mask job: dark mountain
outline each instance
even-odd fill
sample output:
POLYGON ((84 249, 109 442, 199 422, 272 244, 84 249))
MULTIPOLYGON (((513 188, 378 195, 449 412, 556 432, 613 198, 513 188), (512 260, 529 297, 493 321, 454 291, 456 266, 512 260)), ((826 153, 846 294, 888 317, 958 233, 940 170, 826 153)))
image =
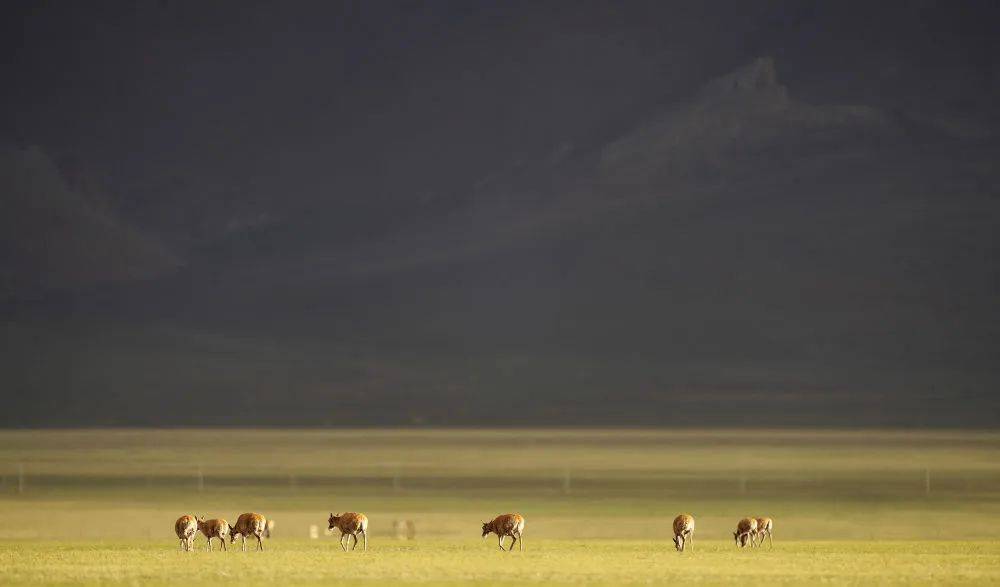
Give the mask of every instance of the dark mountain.
MULTIPOLYGON (((1000 222, 995 140, 864 105, 807 103, 781 84, 774 60, 762 57, 640 117, 622 132, 602 129, 513 163, 451 193, 415 195, 374 232, 361 229, 384 210, 349 204, 320 215, 273 215, 269 210, 231 222, 216 237, 190 242, 183 261, 137 240, 123 221, 101 221, 126 255, 150 257, 153 268, 122 285, 111 271, 87 290, 22 297, 6 330, 4 368, 14 401, 5 424, 205 424, 323 424, 328 422, 470 424, 918 424, 995 423, 998 404, 988 392, 996 380, 996 228, 1000 222), (973 266, 955 264, 955 258, 980 258, 973 266)), ((61 211, 86 231, 94 215, 74 203, 61 211)))

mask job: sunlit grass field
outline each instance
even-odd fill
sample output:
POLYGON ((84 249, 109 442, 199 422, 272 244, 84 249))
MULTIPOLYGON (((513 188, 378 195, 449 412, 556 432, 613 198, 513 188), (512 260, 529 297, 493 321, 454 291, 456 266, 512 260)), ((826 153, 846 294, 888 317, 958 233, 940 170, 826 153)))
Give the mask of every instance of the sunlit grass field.
POLYGON ((0 544, 4 583, 121 583, 150 585, 203 584, 303 584, 376 582, 390 584, 405 582, 450 583, 493 582, 563 584, 586 582, 609 584, 648 583, 816 584, 822 582, 919 584, 986 583, 1000 582, 1000 547, 996 543, 955 541, 899 541, 868 543, 859 541, 783 542, 772 551, 738 552, 727 542, 707 541, 682 555, 667 549, 664 541, 615 538, 606 540, 537 540, 524 552, 502 553, 477 541, 434 539, 409 543, 383 541, 368 552, 345 554, 330 539, 322 542, 297 539, 273 540, 265 553, 177 552, 160 542, 142 540, 135 544, 124 541, 7 542, 0 544))
POLYGON ((0 562, 3 584, 145 584, 259 579, 279 583, 379 582, 664 583, 678 580, 715 583, 762 581, 773 583, 994 583, 1000 580, 1000 433, 984 432, 697 430, 219 430, 0 431, 0 562), (194 553, 179 553, 172 522, 183 513, 233 519, 243 511, 257 511, 277 521, 265 553, 207 552, 200 536, 194 553), (336 538, 323 532, 330 511, 362 511, 371 518, 369 552, 342 553, 336 538), (525 552, 500 553, 493 538, 479 538, 481 521, 511 510, 526 516, 525 552), (737 519, 752 514, 775 518, 774 550, 737 551, 731 539, 737 519), (682 511, 696 516, 694 551, 678 555, 670 542, 672 518, 682 511), (415 538, 396 536, 394 521, 413 521, 415 538))

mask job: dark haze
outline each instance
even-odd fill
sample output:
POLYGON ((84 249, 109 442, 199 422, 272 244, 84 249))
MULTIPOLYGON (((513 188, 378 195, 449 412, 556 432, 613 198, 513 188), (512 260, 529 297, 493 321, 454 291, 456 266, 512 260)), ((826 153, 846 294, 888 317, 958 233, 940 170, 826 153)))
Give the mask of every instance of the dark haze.
POLYGON ((0 207, 0 425, 575 425, 996 426, 1000 421, 1000 6, 993 2, 586 2, 264 2, 7 2, 1 9, 0 207))

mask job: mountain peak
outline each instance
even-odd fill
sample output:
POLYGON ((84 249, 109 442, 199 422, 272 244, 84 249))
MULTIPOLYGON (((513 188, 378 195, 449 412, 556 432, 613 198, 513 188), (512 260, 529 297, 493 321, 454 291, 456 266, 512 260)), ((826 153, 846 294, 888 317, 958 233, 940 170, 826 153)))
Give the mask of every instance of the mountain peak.
POLYGON ((780 87, 777 80, 777 72, 773 57, 759 57, 750 63, 729 73, 711 81, 704 88, 704 93, 719 95, 761 90, 762 89, 780 87))

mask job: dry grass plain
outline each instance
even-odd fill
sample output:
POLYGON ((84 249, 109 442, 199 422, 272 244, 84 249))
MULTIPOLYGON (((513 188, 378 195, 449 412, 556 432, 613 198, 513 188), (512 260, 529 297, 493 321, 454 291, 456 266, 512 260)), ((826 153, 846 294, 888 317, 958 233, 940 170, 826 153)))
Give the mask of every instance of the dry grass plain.
POLYGON ((197 583, 251 577, 283 583, 325 583, 345 579, 378 583, 664 583, 679 580, 710 583, 765 581, 772 583, 997 583, 1000 579, 1000 435, 994 432, 758 430, 202 430, 0 431, 0 557, 4 584, 150 584, 184 582, 197 583), (275 534, 265 553, 207 553, 200 538, 195 553, 179 553, 171 524, 180 513, 228 517, 252 510, 276 519, 275 534), (322 534, 328 512, 361 510, 371 518, 370 552, 342 553, 335 538, 322 534), (505 511, 519 511, 526 516, 526 553, 502 553, 478 535, 481 520, 505 511), (775 550, 736 551, 730 535, 738 517, 762 513, 775 518, 775 550), (694 552, 677 555, 670 544, 670 519, 683 510, 698 519, 694 552), (417 531, 414 541, 395 538, 393 520, 413 520, 417 531), (321 527, 319 539, 308 538, 311 524, 321 527))

